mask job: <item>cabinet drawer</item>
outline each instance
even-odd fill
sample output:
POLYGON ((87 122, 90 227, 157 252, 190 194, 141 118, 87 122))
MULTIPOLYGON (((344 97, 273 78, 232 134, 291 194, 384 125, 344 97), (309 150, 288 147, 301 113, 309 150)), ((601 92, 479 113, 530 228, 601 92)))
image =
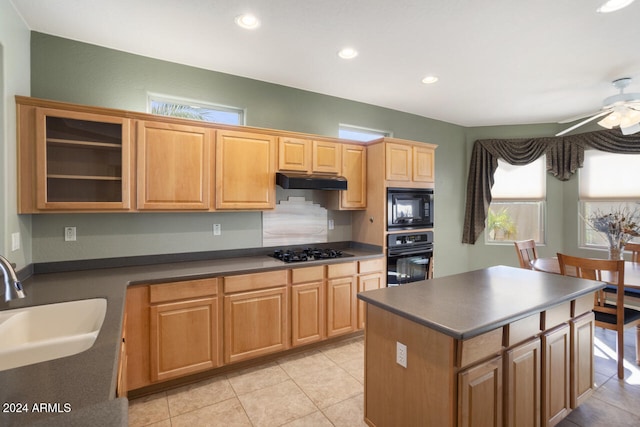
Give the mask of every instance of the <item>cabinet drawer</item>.
POLYGON ((294 284, 299 283, 303 283, 315 281, 319 281, 323 280, 324 274, 324 270, 323 266, 316 266, 312 267, 292 269, 292 283, 294 284))
POLYGON ((540 325, 540 314, 536 312, 536 314, 519 320, 505 326, 505 346, 510 347, 516 344, 536 336, 541 332, 540 325))
POLYGON ((356 274, 356 265, 355 261, 350 263, 336 264, 332 264, 327 266, 327 277, 330 278, 344 277, 356 274))
POLYGON ((217 295, 218 291, 218 278, 209 278, 197 280, 176 282, 163 284, 151 285, 149 291, 150 303, 156 303, 186 299, 196 298, 206 296, 217 295))
POLYGON ((358 271, 360 274, 367 273, 376 272, 380 272, 384 271, 385 267, 385 259, 383 257, 376 259, 359 261, 359 266, 358 271))
POLYGON ((458 365, 460 368, 464 367, 488 357, 492 355, 497 354, 502 350, 503 331, 502 327, 494 330, 466 340, 458 341, 458 365))
POLYGON ((589 294, 578 298, 573 301, 572 307, 572 311, 571 316, 573 317, 577 317, 581 315, 592 311, 594 306, 594 294, 589 294))
POLYGON ((270 272, 242 275, 226 277, 224 279, 224 292, 229 293, 265 289, 278 286, 287 285, 287 270, 279 270, 270 272))
POLYGON ((543 330, 547 330, 566 322, 570 320, 571 316, 571 303, 570 301, 562 303, 551 308, 542 313, 542 319, 541 326, 543 330))

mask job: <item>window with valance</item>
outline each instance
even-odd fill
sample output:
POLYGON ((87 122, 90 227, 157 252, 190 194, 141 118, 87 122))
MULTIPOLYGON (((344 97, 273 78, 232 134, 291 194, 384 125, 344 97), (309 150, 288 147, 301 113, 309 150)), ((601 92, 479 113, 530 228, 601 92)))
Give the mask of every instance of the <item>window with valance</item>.
POLYGON ((584 164, 584 148, 591 148, 607 152, 640 154, 640 134, 624 135, 617 129, 599 131, 565 136, 522 139, 488 139, 475 141, 473 148, 469 169, 465 214, 462 243, 474 244, 484 229, 489 206, 492 200, 491 189, 494 183, 494 175, 498 165, 498 158, 512 165, 524 165, 532 162, 544 154, 546 158, 546 171, 561 181, 566 181, 584 164))

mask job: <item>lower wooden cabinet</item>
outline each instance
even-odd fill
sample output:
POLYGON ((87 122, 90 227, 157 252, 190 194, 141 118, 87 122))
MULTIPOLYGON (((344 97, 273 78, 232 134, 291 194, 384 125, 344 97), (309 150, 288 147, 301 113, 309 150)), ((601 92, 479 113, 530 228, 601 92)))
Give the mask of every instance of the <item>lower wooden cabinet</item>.
POLYGON ((505 427, 540 427, 540 394, 541 342, 538 337, 532 340, 516 346, 505 351, 505 370, 504 374, 505 398, 505 416, 504 423, 505 427))
POLYGON ((126 341, 127 319, 127 315, 126 310, 123 317, 123 323, 121 343, 119 355, 118 368, 117 380, 116 387, 116 397, 127 397, 127 356, 126 341))
POLYGON ((570 330, 569 325, 565 324, 542 334, 542 425, 549 427, 554 426, 570 413, 570 330))
POLYGON ((127 293, 118 392, 124 394, 130 390, 140 389, 157 383, 216 368, 221 366, 287 350, 292 347, 305 345, 354 331, 364 325, 364 313, 358 314, 356 292, 382 287, 384 258, 325 265, 287 269, 240 275, 156 284, 142 284, 129 287, 127 293))
POLYGON ((337 264, 327 265, 326 303, 327 307, 327 337, 331 337, 355 331, 357 318, 356 289, 356 262, 337 264))
POLYGON ((502 382, 503 366, 502 357, 497 357, 488 361, 467 369, 458 374, 458 427, 502 427, 502 382))
POLYGON ((150 300, 150 373, 152 382, 170 379, 220 366, 220 330, 221 322, 219 306, 217 278, 154 285, 150 286, 149 294, 150 300))
POLYGON ((325 305, 324 278, 324 266, 311 267, 295 269, 292 270, 291 287, 291 346, 296 346, 303 345, 319 341, 325 338, 325 305))
POLYGON ((218 354, 219 345, 218 320, 218 297, 209 297, 196 300, 169 302, 150 306, 151 317, 150 324, 150 356, 151 380, 155 382, 170 379, 205 370, 214 368, 220 365, 218 354))
POLYGON ((126 346, 127 356, 126 389, 131 390, 147 386, 154 383, 217 367, 221 364, 221 352, 222 320, 217 278, 159 284, 131 286, 127 291, 126 312, 126 346))
POLYGON ((595 379, 594 374, 594 339, 595 315, 591 312, 570 321, 571 335, 571 408, 575 409, 585 400, 591 395, 594 390, 595 379))
MULTIPOLYGON (((383 277, 382 272, 369 274, 358 276, 358 292, 362 292, 371 290, 378 289, 384 286, 383 281, 383 277)), ((363 301, 358 301, 357 314, 357 329, 364 329, 365 325, 366 305, 363 301)))
POLYGON ((259 356, 289 349, 288 303, 287 272, 283 270, 271 272, 228 277, 224 277, 224 363, 231 363, 249 359, 259 356))

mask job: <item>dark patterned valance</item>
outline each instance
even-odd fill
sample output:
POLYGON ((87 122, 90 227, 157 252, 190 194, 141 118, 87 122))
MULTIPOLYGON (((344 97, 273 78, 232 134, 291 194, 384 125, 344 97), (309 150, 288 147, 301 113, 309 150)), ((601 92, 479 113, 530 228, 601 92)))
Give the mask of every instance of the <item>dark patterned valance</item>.
POLYGON ((488 209, 492 199, 491 194, 498 159, 514 165, 523 165, 533 162, 542 155, 546 154, 547 171, 560 180, 566 181, 583 165, 585 148, 591 148, 607 152, 640 154, 640 134, 623 136, 619 130, 605 130, 560 137, 549 137, 526 139, 488 139, 475 141, 470 162, 462 243, 474 244, 484 228, 488 209))

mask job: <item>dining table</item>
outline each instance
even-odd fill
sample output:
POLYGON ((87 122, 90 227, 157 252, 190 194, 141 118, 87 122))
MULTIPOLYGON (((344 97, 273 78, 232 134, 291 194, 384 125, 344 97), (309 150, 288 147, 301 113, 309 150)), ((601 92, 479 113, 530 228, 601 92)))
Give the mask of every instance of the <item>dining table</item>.
MULTIPOLYGON (((557 274, 560 274, 560 267, 557 257, 541 257, 531 261, 531 266, 533 270, 557 274)), ((635 288, 638 287, 638 296, 640 299, 640 263, 637 262, 625 261, 625 285, 635 288)))

